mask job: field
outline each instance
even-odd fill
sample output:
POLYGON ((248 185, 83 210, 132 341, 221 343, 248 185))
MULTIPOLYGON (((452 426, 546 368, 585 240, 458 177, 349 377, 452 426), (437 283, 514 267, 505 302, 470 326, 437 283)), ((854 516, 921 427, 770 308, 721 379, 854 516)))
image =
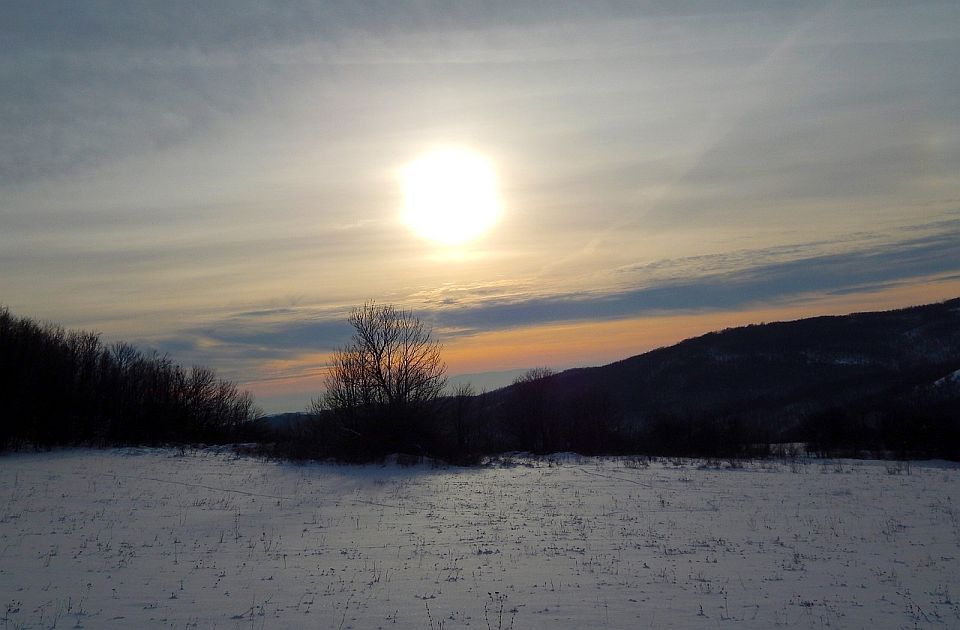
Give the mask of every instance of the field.
POLYGON ((960 467, 940 462, 804 461, 718 462, 600 458, 513 458, 482 467, 293 465, 206 450, 118 449, 6 455, 0 458, 0 616, 4 628, 464 628, 811 627, 960 628, 960 467))

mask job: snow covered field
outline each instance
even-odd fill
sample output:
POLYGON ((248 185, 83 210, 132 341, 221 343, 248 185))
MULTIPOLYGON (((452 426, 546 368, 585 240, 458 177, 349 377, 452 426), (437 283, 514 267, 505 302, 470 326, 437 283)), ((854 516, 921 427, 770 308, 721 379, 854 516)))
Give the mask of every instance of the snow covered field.
POLYGON ((292 465, 205 451, 121 449, 102 451, 79 450, 0 456, 0 611, 4 628, 432 628, 841 627, 960 627, 960 468, 951 464, 835 461, 824 463, 756 462, 735 470, 688 460, 651 462, 571 457, 473 469, 384 466, 292 465))

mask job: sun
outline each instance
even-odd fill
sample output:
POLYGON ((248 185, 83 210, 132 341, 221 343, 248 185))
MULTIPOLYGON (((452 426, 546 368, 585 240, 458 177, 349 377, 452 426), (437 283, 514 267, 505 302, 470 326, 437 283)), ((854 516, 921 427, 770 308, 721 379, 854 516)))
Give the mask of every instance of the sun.
POLYGON ((489 159, 475 152, 458 148, 443 148, 426 153, 405 167, 402 172, 405 223, 418 235, 447 245, 458 245, 480 237, 495 225, 502 211, 498 193, 495 169, 489 159))

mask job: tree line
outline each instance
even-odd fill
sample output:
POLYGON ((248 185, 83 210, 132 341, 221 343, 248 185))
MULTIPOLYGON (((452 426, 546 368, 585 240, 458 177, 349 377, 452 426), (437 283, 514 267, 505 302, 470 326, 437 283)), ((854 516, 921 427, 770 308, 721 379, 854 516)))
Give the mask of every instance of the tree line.
MULTIPOLYGON (((252 396, 204 367, 183 368, 164 355, 143 352, 126 343, 104 344, 99 335, 19 318, 0 307, 0 447, 29 443, 41 446, 76 443, 127 444, 258 442, 264 454, 297 459, 332 458, 347 461, 372 461, 393 453, 435 457, 462 463, 476 462, 481 456, 509 451, 549 452, 572 451, 584 454, 637 454, 729 458, 765 455, 778 443, 805 443, 807 450, 826 455, 892 454, 901 457, 938 457, 960 460, 960 387, 948 378, 928 387, 945 369, 941 364, 908 369, 909 378, 865 397, 846 399, 860 380, 818 384, 816 398, 764 395, 751 398, 712 398, 710 390, 692 389, 689 402, 665 396, 640 408, 628 402, 635 393, 624 380, 609 382, 534 367, 504 389, 479 393, 467 384, 448 390, 441 346, 428 325, 408 311, 370 301, 354 309, 348 319, 354 334, 332 357, 323 392, 295 422, 272 427, 255 406, 252 396), (698 390, 708 401, 696 400, 698 390), (804 409, 814 399, 818 406, 804 409)), ((696 384, 694 376, 684 365, 681 375, 696 384)))
MULTIPOLYGON (((317 398, 302 419, 274 437, 276 453, 297 458, 329 457, 354 461, 377 459, 391 453, 435 456, 454 461, 474 461, 482 455, 510 451, 542 453, 573 451, 584 454, 639 454, 727 458, 763 456, 785 443, 804 443, 807 449, 826 455, 882 455, 960 459, 960 419, 957 414, 958 388, 953 386, 923 387, 944 370, 943 364, 908 370, 909 380, 893 379, 895 385, 854 401, 843 398, 856 390, 849 380, 817 384, 816 407, 803 408, 811 399, 786 393, 740 398, 724 394, 756 386, 749 381, 724 384, 716 397, 713 389, 690 389, 691 401, 651 400, 642 408, 625 403, 634 394, 623 381, 612 384, 535 367, 499 391, 477 393, 467 384, 446 393, 441 348, 427 325, 408 311, 370 301, 354 310, 349 318, 354 334, 348 343, 334 353, 324 394, 317 398), (714 403, 696 400, 698 392, 714 403)), ((724 375, 716 367, 704 366, 710 378, 700 379, 709 384, 724 375)), ((803 388, 803 371, 784 381, 803 388)))
POLYGON ((59 326, 12 315, 6 307, 0 307, 0 414, 0 448, 26 443, 41 446, 82 443, 117 444, 204 443, 227 442, 243 437, 260 414, 250 393, 241 390, 233 383, 218 378, 213 370, 197 365, 188 370, 156 352, 144 353, 128 343, 105 344, 97 333, 67 330, 59 326))
POLYGON ((292 458, 332 458, 354 461, 375 460, 392 453, 433 456, 460 462, 476 461, 481 455, 510 451, 548 452, 571 451, 586 454, 651 452, 660 454, 747 455, 759 435, 737 422, 682 422, 670 416, 659 416, 641 424, 628 417, 609 390, 594 386, 566 386, 549 368, 532 368, 504 390, 477 393, 470 385, 462 385, 447 394, 441 348, 428 325, 409 312, 392 306, 369 302, 353 310, 348 320, 354 332, 348 344, 334 352, 323 394, 315 400, 301 420, 276 432, 273 452, 292 458))

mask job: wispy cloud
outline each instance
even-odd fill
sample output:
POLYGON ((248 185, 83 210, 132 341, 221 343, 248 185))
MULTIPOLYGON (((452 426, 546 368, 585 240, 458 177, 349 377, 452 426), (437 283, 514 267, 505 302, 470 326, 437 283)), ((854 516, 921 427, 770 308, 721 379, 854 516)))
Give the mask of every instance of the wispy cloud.
MULTIPOLYGON (((619 270, 644 285, 631 289, 601 288, 587 292, 538 293, 501 283, 446 288, 407 296, 400 304, 415 309, 418 315, 434 325, 441 337, 450 340, 460 336, 560 323, 593 322, 697 312, 747 310, 753 307, 881 291, 911 283, 947 280, 960 276, 960 223, 944 222, 936 234, 881 245, 868 242, 852 249, 844 239, 736 252, 723 255, 681 258, 619 270), (822 253, 824 248, 839 245, 848 247, 847 251, 822 253)), ((174 336, 154 341, 154 345, 179 357, 215 358, 216 365, 243 365, 243 370, 228 369, 233 375, 256 370, 255 364, 272 361, 294 361, 304 356, 321 357, 348 341, 351 332, 345 321, 348 307, 333 309, 302 305, 241 311, 203 327, 179 330, 174 336)), ((317 367, 300 364, 283 377, 317 367)))
POLYGON ((499 300, 476 304, 468 308, 438 310, 434 316, 445 325, 463 331, 484 330, 493 325, 500 327, 525 326, 549 322, 615 319, 670 312, 734 309, 762 303, 772 303, 795 299, 807 299, 817 294, 877 290, 893 283, 909 282, 960 270, 960 229, 948 233, 898 243, 876 250, 861 250, 763 263, 763 257, 779 257, 796 248, 778 248, 711 257, 705 261, 699 258, 666 262, 663 266, 684 269, 682 273, 670 274, 685 278, 654 281, 640 288, 615 292, 574 293, 529 299, 499 300), (735 265, 736 269, 710 274, 711 267, 735 265), (742 266, 747 259, 753 266, 742 266))
POLYGON ((0 85, 0 174, 0 299, 17 311, 157 346, 185 362, 211 363, 241 381, 290 374, 346 340, 344 316, 349 306, 373 297, 412 307, 449 338, 558 322, 606 321, 660 313, 738 309, 817 296, 854 296, 957 273, 960 80, 960 7, 954 2, 924 1, 903 5, 821 2, 552 3, 296 2, 269 5, 253 0, 145 3, 91 1, 48 4, 13 0, 0 21, 0 85), (406 232, 399 219, 398 167, 435 143, 466 144, 496 161, 505 209, 499 228, 458 259, 434 252, 406 232))

